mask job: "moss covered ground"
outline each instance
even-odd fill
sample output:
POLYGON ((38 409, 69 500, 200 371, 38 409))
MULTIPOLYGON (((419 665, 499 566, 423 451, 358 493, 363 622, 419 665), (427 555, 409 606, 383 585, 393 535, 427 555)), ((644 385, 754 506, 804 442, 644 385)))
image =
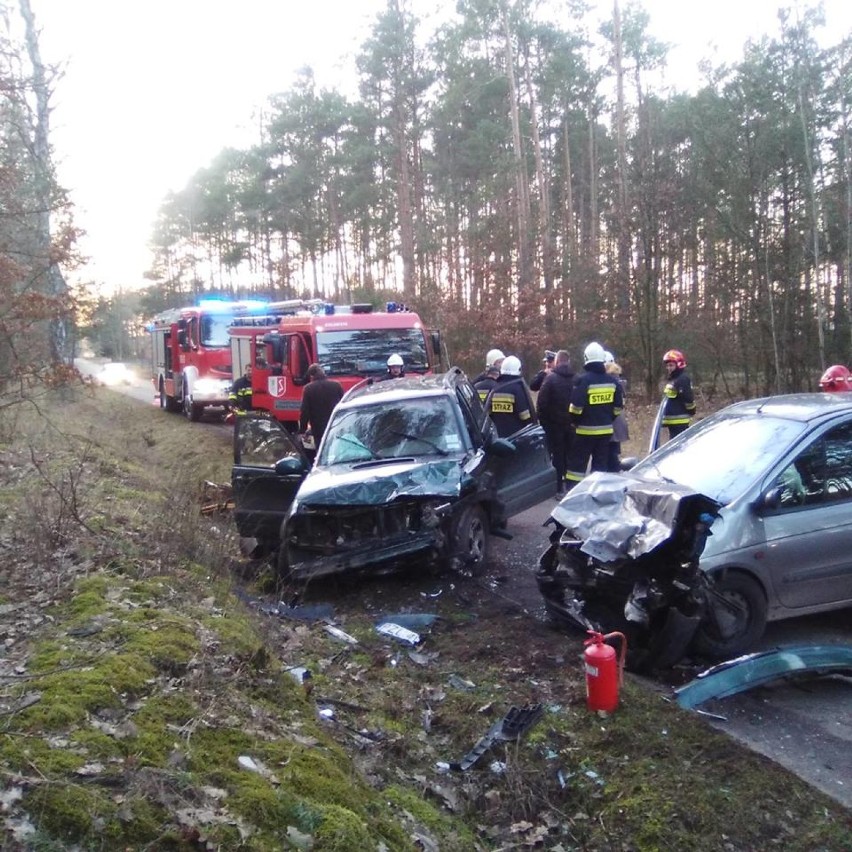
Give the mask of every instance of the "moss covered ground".
POLYGON ((3 849, 326 850, 753 850, 852 850, 851 814, 775 764, 746 750, 638 684, 626 682, 619 711, 605 718, 587 712, 578 646, 516 609, 473 578, 408 576, 332 583, 301 590, 300 604, 331 603, 334 623, 359 641, 353 647, 328 634, 324 620, 281 619, 263 611, 282 594, 263 565, 249 565, 240 555, 229 516, 201 513, 202 483, 230 480, 230 436, 219 424, 193 424, 103 390, 82 389, 69 400, 49 406, 54 418, 27 416, 0 430, 0 491, 5 518, 0 523, 0 813, 3 849), (468 772, 448 771, 510 707, 541 703, 542 717, 521 739, 497 743, 468 772), (437 616, 415 653, 374 632, 379 614, 424 609, 437 616), (293 675, 300 667, 312 671, 308 682, 293 675))

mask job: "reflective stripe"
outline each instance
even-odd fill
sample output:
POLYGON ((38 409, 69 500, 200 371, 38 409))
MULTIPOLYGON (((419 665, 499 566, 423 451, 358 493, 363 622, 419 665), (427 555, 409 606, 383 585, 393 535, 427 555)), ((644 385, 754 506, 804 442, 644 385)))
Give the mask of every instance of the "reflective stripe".
POLYGON ((585 474, 572 471, 566 471, 564 477, 566 481, 571 482, 580 482, 585 478, 585 474))
POLYGON ((596 436, 613 435, 613 429, 612 425, 601 426, 587 425, 578 425, 575 430, 575 434, 579 435, 596 436))
POLYGON ((684 425, 689 424, 691 418, 687 417, 677 416, 671 417, 664 417, 662 421, 662 425, 666 426, 673 425, 684 425))
POLYGON ((569 414, 579 415, 582 414, 583 408, 575 405, 573 403, 569 405, 569 414))

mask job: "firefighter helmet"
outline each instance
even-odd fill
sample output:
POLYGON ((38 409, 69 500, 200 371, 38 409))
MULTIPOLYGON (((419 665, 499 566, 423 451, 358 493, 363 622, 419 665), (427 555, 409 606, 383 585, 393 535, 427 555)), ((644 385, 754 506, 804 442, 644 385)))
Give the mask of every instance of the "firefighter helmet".
POLYGON ((499 363, 505 358, 504 353, 500 350, 495 348, 488 351, 486 355, 486 369, 490 369, 499 366, 499 363))
POLYGON ((662 359, 663 363, 674 362, 677 369, 684 369, 687 365, 685 355, 680 350, 672 349, 665 352, 662 359))
POLYGON ((387 366, 391 367, 395 366, 400 367, 404 366, 404 362, 401 356, 395 353, 390 356, 387 360, 387 366))
POLYGON ((584 354, 584 364, 595 363, 604 363, 606 353, 602 346, 596 342, 592 342, 585 347, 584 354))
POLYGON ((500 367, 500 375, 521 376, 521 360, 515 356, 508 356, 503 361, 500 367))
POLYGON ((842 365, 831 365, 823 374, 819 381, 820 390, 827 392, 835 392, 852 390, 852 384, 850 384, 850 379, 852 375, 848 369, 842 365))
POLYGON ((604 365, 615 363, 615 358, 612 352, 608 351, 604 351, 604 365))

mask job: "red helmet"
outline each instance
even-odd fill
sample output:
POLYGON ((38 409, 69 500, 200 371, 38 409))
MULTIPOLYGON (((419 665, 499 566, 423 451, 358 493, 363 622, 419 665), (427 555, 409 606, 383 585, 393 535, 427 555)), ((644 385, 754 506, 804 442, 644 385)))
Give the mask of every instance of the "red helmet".
POLYGON ((685 368, 687 364, 685 356, 680 350, 673 349, 665 352, 662 359, 663 363, 670 362, 674 362, 677 369, 681 369, 685 368))
POLYGON ((842 365, 833 365, 826 369, 819 381, 820 390, 827 392, 835 392, 852 390, 852 384, 850 384, 850 379, 852 375, 848 369, 842 365))

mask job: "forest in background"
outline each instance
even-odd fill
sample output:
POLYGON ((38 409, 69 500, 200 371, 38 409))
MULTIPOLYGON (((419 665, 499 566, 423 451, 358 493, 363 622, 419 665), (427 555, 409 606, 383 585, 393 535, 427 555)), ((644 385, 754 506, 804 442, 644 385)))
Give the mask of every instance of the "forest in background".
MULTIPOLYGON (((825 48, 819 8, 778 12, 777 34, 746 46, 740 60, 730 66, 702 67, 703 85, 692 94, 665 85, 666 47, 649 36, 649 18, 639 5, 614 2, 612 18, 598 35, 585 31, 582 3, 563 5, 559 16, 531 0, 459 0, 454 17, 434 33, 425 33, 404 0, 389 0, 356 57, 357 95, 319 88, 306 68, 289 91, 272 95, 259 123, 258 143, 245 150, 227 149, 163 202, 152 241, 156 258, 146 290, 107 296, 91 290, 78 294, 76 322, 105 356, 129 357, 140 347, 142 322, 155 312, 206 296, 328 299, 333 302, 403 300, 443 333, 451 361, 478 372, 485 351, 495 345, 521 356, 528 374, 534 373, 544 348, 567 347, 577 361, 585 343, 596 338, 617 354, 637 390, 655 393, 663 350, 685 349, 693 376, 707 392, 732 397, 812 389, 826 364, 851 360, 852 177, 849 163, 852 36, 842 33, 825 48)), ((65 209, 60 190, 35 168, 23 176, 14 144, 19 118, 6 97, 2 115, 6 166, 36 198, 31 212, 65 209)), ((41 259, 31 277, 45 293, 62 292, 44 271, 69 261, 73 230, 69 222, 41 259)), ((30 105, 40 90, 37 64, 27 73, 5 63, 6 93, 31 83, 30 105)), ((3 180, 10 204, 24 197, 13 181, 3 180)), ((19 265, 26 253, 3 253, 19 265)), ((28 155, 41 137, 33 131, 28 155)))

